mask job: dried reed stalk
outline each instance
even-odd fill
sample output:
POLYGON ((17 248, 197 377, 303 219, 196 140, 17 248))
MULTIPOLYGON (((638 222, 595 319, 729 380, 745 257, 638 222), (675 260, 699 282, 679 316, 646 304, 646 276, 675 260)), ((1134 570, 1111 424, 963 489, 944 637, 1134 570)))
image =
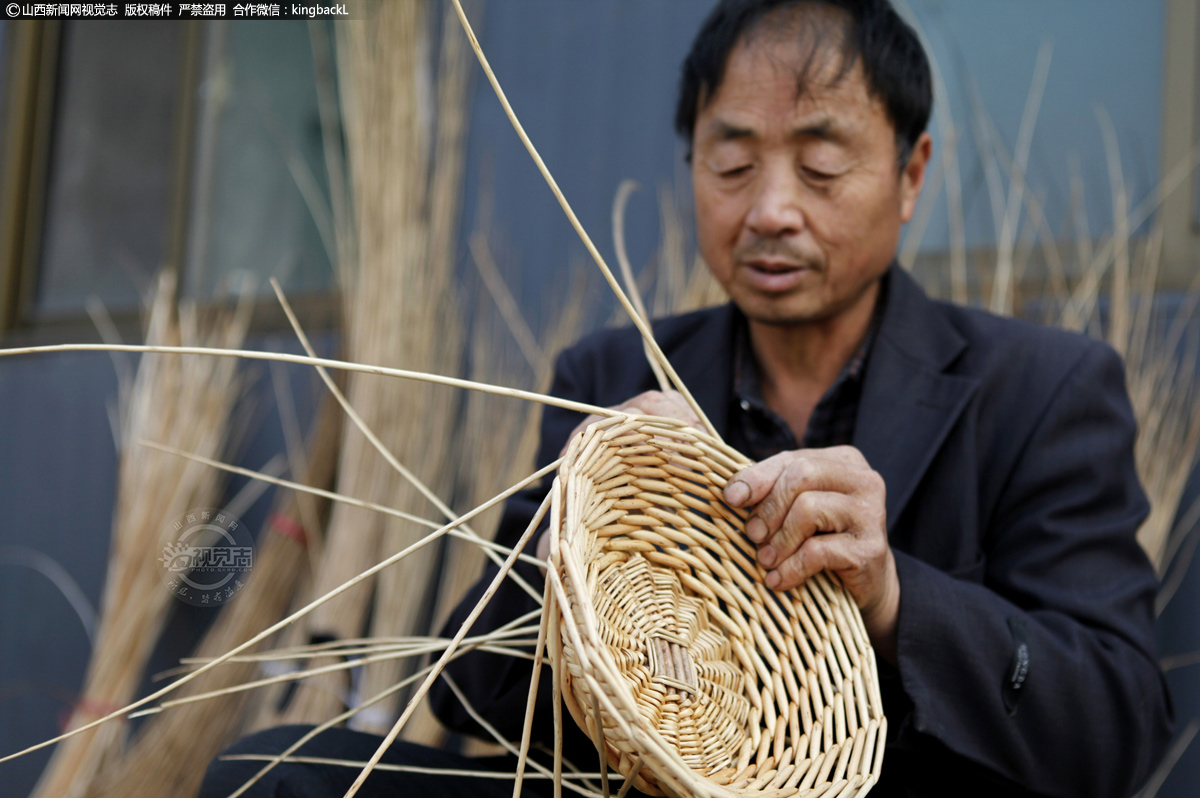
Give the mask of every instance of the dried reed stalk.
MULTIPOLYGON (((285 618, 169 685, 65 733, 0 758, 1 763, 85 734, 106 724, 110 724, 182 687, 266 640, 313 611, 457 529, 518 492, 539 481, 558 467, 561 461, 555 460, 459 518, 437 528, 428 535, 399 551, 392 554, 285 618)), ((516 559, 524 556, 519 553, 544 513, 547 501, 515 549, 507 550, 494 544, 486 545, 507 551, 498 575, 456 635, 445 647, 439 662, 421 674, 427 676, 393 729, 381 751, 394 740, 396 731, 411 717, 413 708, 425 695, 432 681, 451 658, 461 655, 466 633, 503 578, 507 578, 516 559)), ((186 354, 227 355, 238 350, 189 347, 105 345, 73 345, 0 350, 0 356, 43 351, 63 351, 80 348, 84 351, 133 351, 186 354)), ((398 513, 388 508, 332 493, 329 497, 389 515, 398 513)), ((298 362, 302 360, 323 365, 336 362, 310 358, 299 360, 275 353, 247 353, 263 359, 298 362)), ((526 622, 535 613, 513 620, 488 638, 501 639, 500 633, 526 622)), ((356 708, 316 727, 310 736, 356 713, 356 708)), ((577 404, 577 410, 609 416, 621 414, 614 411, 577 404)), ((210 467, 223 465, 217 461, 188 454, 187 462, 201 462, 210 467)), ((395 692, 409 682, 411 678, 378 695, 373 702, 395 692)), ((178 449, 151 444, 152 449, 168 451, 173 455, 187 454, 178 449)), ((289 487, 311 493, 316 489, 290 482, 289 487)), ((474 385, 479 390, 507 392, 492 386, 474 385)), ((356 372, 360 367, 343 363, 345 370, 356 372)), ((443 380, 423 374, 419 380, 443 380)), ((558 403, 550 397, 540 397, 538 401, 558 403)), ((157 709, 137 714, 153 714, 157 709)), ((386 373, 401 374, 396 369, 386 373)), ((224 465, 227 470, 241 470, 224 465)), ((454 384, 467 385, 465 380, 454 384)))
MULTIPOLYGON (((130 750, 115 767, 107 769, 88 793, 89 797, 153 798, 163 795, 193 795, 199 787, 204 771, 196 764, 209 761, 240 735, 250 694, 236 693, 185 705, 149 719, 141 729, 130 750)), ((306 530, 318 531, 326 502, 304 493, 282 492, 277 499, 269 526, 259 538, 253 578, 232 602, 223 610, 196 650, 195 657, 203 659, 218 656, 283 617, 301 575, 308 569, 306 530)), ((317 418, 300 482, 325 488, 332 483, 341 412, 333 400, 326 400, 317 418)), ((255 679, 259 666, 253 662, 237 662, 204 675, 183 688, 174 700, 220 690, 255 679)))
MULTIPOLYGON (((1034 127, 1049 69, 1050 49, 1044 46, 1040 51, 1014 152, 1009 152, 980 98, 972 94, 972 125, 995 220, 996 254, 977 258, 974 291, 970 295, 960 267, 966 261, 957 162, 950 152, 939 175, 946 185, 951 226, 952 293, 955 300, 985 302, 991 309, 1013 315, 1032 315, 1044 323, 1090 334, 1108 342, 1125 358, 1127 386, 1140 431, 1135 450, 1138 472, 1151 504, 1151 512, 1137 536, 1161 577, 1170 569, 1185 537, 1193 532, 1196 515, 1180 505, 1189 478, 1200 457, 1200 377, 1195 368, 1200 341, 1196 327, 1200 281, 1181 292, 1178 309, 1164 303, 1160 285, 1161 231, 1155 226, 1142 237, 1135 232, 1196 169, 1200 150, 1174 166, 1150 195, 1131 208, 1114 127, 1103 109, 1096 113, 1106 152, 1113 215, 1111 228, 1103 237, 1092 234, 1082 200, 1082 180, 1073 168, 1071 236, 1062 240, 1049 226, 1038 194, 1029 188, 1028 160, 1034 127)), ((915 257, 914 270, 932 294, 939 292, 941 276, 924 266, 918 253, 923 226, 905 241, 905 251, 915 257)), ((955 126, 944 107, 940 116, 944 137, 953 142, 955 126)), ((1173 584, 1166 584, 1159 602, 1159 611, 1173 593, 1173 584)))
MULTIPOLYGON (((428 87, 435 78, 430 57, 431 14, 425 2, 364 7, 364 18, 340 25, 338 55, 358 263, 346 289, 346 347, 348 359, 445 374, 457 371, 461 350, 452 290, 453 257, 460 191, 466 76, 461 42, 452 38, 442 43, 436 78, 436 115, 427 105, 428 87)), ((448 456, 456 407, 439 388, 355 376, 347 391, 350 403, 398 461, 411 464, 436 493, 446 493, 448 456)), ((313 591, 321 594, 414 539, 413 525, 340 504, 334 511, 313 591)), ((371 633, 388 637, 417 633, 424 623, 437 550, 431 547, 381 575, 375 586, 371 633)), ((425 498, 389 466, 359 433, 348 430, 340 453, 339 492, 361 496, 424 516, 431 511, 425 498)), ((308 625, 310 636, 357 637, 362 631, 373 596, 366 586, 315 612, 308 625)), ((351 696, 343 676, 328 676, 305 684, 298 691, 286 719, 314 723, 335 714, 351 696)), ((359 689, 371 694, 399 680, 405 664, 396 661, 373 664, 363 670, 359 689)), ((374 709, 375 715, 357 721, 367 729, 384 722, 396 703, 394 697, 374 709)))
POLYGON ((654 277, 652 313, 657 316, 683 313, 727 302, 728 297, 698 252, 688 253, 688 227, 677 196, 672 188, 664 184, 657 191, 661 239, 655 262, 656 269, 654 277))
MULTIPOLYGON (((132 700, 173 597, 161 580, 161 568, 156 558, 166 543, 171 519, 199 505, 212 504, 217 495, 217 474, 210 469, 137 445, 138 440, 147 439, 214 456, 223 450, 231 409, 240 392, 235 360, 182 355, 144 354, 122 410, 118 486, 112 545, 102 603, 100 626, 81 697, 68 726, 75 729, 132 700)), ((176 306, 175 281, 170 272, 163 272, 151 301, 146 339, 154 345, 202 345, 239 346, 244 336, 251 306, 244 300, 234 312, 202 321, 192 305, 176 306)), ((33 793, 38 798, 81 797, 96 776, 122 754, 125 724, 109 723, 69 739, 57 748, 33 793)))
MULTIPOLYGON (((506 385, 523 385, 535 390, 547 390, 552 379, 554 354, 578 338, 587 315, 586 280, 578 276, 571 284, 565 298, 547 297, 542 317, 548 320, 543 344, 537 340, 495 263, 482 223, 471 238, 471 253, 485 289, 476 299, 471 336, 471 379, 506 385), (509 336, 521 352, 519 358, 504 342, 509 336)), ((510 400, 474 392, 466 398, 461 438, 455 450, 460 467, 456 491, 472 507, 532 470, 540 428, 540 407, 534 404, 515 406, 510 400)), ((477 547, 451 543, 445 557, 434 614, 435 628, 439 628, 480 573, 484 561, 477 547)), ((482 518, 475 528, 488 540, 493 536, 502 511, 498 509, 482 518)))
MULTIPOLYGON (((459 476, 457 491, 474 505, 478 496, 491 495, 513 481, 509 476, 528 472, 532 466, 536 439, 531 443, 526 431, 535 427, 539 413, 530 406, 516 407, 498 397, 467 397, 465 403, 462 434, 456 454, 464 467, 459 476)), ((434 615, 435 629, 443 624, 462 596, 478 577, 484 565, 483 555, 476 547, 450 542, 445 549, 434 615)), ((471 341, 472 355, 471 378, 494 381, 495 376, 515 373, 526 379, 524 372, 496 352, 497 325, 485 323, 494 320, 494 314, 476 313, 471 341)), ((502 511, 497 507, 473 526, 484 538, 492 539, 502 511)))
POLYGON ((452 0, 455 11, 475 55, 515 132, 535 164, 570 223, 619 302, 641 335, 651 357, 656 362, 708 432, 718 438, 720 434, 660 348, 647 321, 638 314, 607 263, 582 225, 570 204, 524 129, 492 69, 485 55, 463 8, 461 0, 452 0))
MULTIPOLYGON (((728 302, 728 296, 713 276, 700 254, 688 247, 689 226, 674 190, 665 183, 658 186, 657 197, 660 232, 659 246, 638 277, 638 289, 650 296, 649 311, 651 318, 683 313, 728 302)), ((630 193, 619 187, 613 205, 614 246, 620 262, 629 262, 624 245, 624 218, 630 193)), ((627 323, 628 317, 619 307, 611 319, 612 324, 627 323)))

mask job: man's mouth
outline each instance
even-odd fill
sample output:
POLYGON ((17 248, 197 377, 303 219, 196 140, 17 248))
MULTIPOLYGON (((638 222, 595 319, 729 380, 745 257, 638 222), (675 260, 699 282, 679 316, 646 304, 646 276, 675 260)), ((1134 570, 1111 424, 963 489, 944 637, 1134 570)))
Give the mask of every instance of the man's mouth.
POLYGON ((792 261, 772 260, 744 261, 745 273, 754 289, 768 293, 778 293, 790 290, 807 274, 814 270, 810 266, 792 261))

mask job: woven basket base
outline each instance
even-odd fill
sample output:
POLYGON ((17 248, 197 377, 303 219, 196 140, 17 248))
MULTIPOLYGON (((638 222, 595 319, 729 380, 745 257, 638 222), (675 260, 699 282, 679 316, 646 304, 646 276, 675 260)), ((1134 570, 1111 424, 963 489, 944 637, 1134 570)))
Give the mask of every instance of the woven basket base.
POLYGON ((593 741, 603 741, 609 764, 645 793, 689 796, 864 795, 878 779, 886 731, 874 656, 855 603, 832 574, 820 574, 794 590, 778 593, 765 588, 753 545, 743 533, 747 512, 724 504, 723 487, 750 460, 710 436, 669 419, 629 416, 597 422, 571 443, 556 480, 551 520, 558 543, 553 565, 562 592, 555 604, 562 651, 552 657, 569 713, 593 741))

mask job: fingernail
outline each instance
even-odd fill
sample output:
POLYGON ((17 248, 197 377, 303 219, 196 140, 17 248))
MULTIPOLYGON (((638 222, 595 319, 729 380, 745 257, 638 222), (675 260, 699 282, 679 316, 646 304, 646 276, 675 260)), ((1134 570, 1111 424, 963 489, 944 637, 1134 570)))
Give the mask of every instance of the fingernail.
POLYGON ((765 522, 756 516, 748 521, 746 527, 747 536, 756 543, 763 541, 767 535, 767 528, 765 522))
POLYGON ((765 581, 768 587, 772 589, 777 589, 780 583, 781 578, 777 571, 772 571, 767 574, 765 581))
POLYGON ((748 486, 743 482, 739 481, 735 481, 727 485, 725 492, 726 501, 732 505, 736 506, 740 506, 748 500, 750 491, 748 486))
POLYGON ((761 564, 767 567, 771 566, 775 560, 776 556, 775 550, 769 544, 760 549, 758 554, 758 558, 761 564))

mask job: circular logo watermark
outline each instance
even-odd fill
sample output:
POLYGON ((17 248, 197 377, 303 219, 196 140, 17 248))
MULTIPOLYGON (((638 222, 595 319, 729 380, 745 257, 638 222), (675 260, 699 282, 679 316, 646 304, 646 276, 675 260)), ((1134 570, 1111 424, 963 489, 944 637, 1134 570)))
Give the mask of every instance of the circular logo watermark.
POLYGON ((253 538, 239 519, 227 511, 199 507, 174 519, 165 527, 163 538, 168 541, 158 557, 164 582, 177 598, 195 606, 219 606, 229 601, 245 586, 252 570, 254 557, 253 538))

